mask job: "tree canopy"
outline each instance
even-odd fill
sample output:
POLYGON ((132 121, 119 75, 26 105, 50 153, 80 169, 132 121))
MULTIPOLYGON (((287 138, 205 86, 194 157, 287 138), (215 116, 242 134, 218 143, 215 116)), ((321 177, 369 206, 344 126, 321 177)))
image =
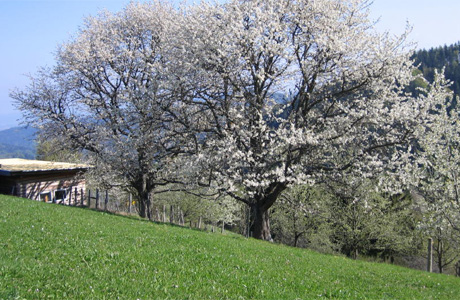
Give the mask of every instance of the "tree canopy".
POLYGON ((433 90, 416 97, 406 94, 406 87, 413 79, 413 66, 404 35, 397 38, 375 32, 369 16, 369 2, 364 0, 322 0, 318 1, 262 0, 236 0, 221 4, 201 4, 175 10, 166 2, 132 3, 117 14, 103 13, 88 19, 78 35, 58 50, 55 68, 42 70, 27 89, 11 93, 29 123, 37 125, 50 136, 64 137, 66 146, 86 151, 102 173, 110 176, 109 183, 116 183, 138 192, 141 216, 148 214, 151 194, 157 186, 179 181, 209 187, 248 205, 251 210, 251 230, 254 237, 271 241, 268 211, 290 185, 319 182, 344 176, 370 178, 374 174, 397 169, 411 156, 409 144, 416 128, 422 123, 436 98, 433 90))
POLYGON ((189 75, 183 84, 195 93, 185 102, 201 112, 202 121, 209 123, 201 133, 204 142, 199 145, 198 155, 190 161, 190 167, 202 166, 199 170, 206 170, 203 179, 213 179, 216 187, 250 206, 252 211, 254 237, 270 240, 268 209, 275 203, 282 191, 292 184, 314 182, 341 175, 344 171, 367 177, 386 168, 394 169, 406 155, 407 143, 417 125, 422 122, 430 102, 407 95, 403 89, 411 82, 413 68, 409 49, 405 47, 405 36, 394 38, 375 32, 368 17, 368 1, 325 1, 234 1, 218 6, 202 6, 192 9, 186 27, 186 36, 194 36, 193 40, 182 39, 186 42, 182 56, 195 63, 187 65, 189 75))
POLYGON ((56 55, 56 65, 50 69, 42 69, 35 77, 31 77, 31 85, 23 91, 14 91, 11 96, 17 100, 17 105, 24 113, 26 121, 40 129, 43 138, 57 138, 63 146, 85 152, 98 173, 98 177, 108 185, 120 185, 138 194, 140 215, 144 217, 149 213, 149 195, 155 187, 169 183, 163 170, 165 163, 171 155, 176 154, 186 143, 179 143, 171 126, 171 115, 162 108, 171 106, 171 96, 166 92, 171 81, 167 80, 167 70, 170 59, 166 56, 172 46, 169 40, 174 33, 173 25, 180 17, 168 4, 157 2, 142 4, 132 2, 122 11, 115 14, 103 12, 96 16, 87 18, 78 35, 60 47, 56 55))

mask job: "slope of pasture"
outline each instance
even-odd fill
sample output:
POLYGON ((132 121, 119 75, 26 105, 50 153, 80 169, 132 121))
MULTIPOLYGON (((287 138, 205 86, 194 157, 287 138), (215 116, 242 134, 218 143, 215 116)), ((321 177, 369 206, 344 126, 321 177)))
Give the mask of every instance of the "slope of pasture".
POLYGON ((80 208, 67 207, 0 195, 0 299, 40 299, 44 298, 65 299, 454 299, 460 295, 460 280, 454 277, 417 271, 389 265, 354 261, 341 257, 330 256, 232 235, 215 234, 163 224, 158 224, 134 218, 113 215, 80 208))

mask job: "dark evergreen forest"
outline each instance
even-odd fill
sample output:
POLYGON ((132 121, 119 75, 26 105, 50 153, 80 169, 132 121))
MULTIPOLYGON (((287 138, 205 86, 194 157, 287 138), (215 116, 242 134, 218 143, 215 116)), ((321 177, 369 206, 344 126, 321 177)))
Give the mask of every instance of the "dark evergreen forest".
MULTIPOLYGON (((439 71, 443 68, 445 68, 445 77, 452 82, 451 88, 457 96, 460 95, 460 69, 459 65, 460 55, 459 57, 460 42, 448 46, 446 45, 427 50, 423 49, 415 52, 412 58, 414 59, 415 63, 428 81, 432 82, 434 78, 435 70, 439 71)), ((414 88, 418 85, 413 83, 411 92, 416 93, 414 88)))

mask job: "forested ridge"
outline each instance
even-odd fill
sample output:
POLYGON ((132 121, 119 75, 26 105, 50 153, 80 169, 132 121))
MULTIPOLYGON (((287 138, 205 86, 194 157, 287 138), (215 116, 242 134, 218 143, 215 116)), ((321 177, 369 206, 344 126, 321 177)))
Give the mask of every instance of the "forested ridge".
POLYGON ((34 140, 35 136, 36 130, 32 128, 15 127, 0 131, 0 158, 20 158, 31 159, 35 158, 36 154, 36 145, 34 140))
POLYGON ((429 49, 424 49, 416 51, 412 57, 419 70, 423 73, 423 75, 429 82, 433 82, 435 74, 435 70, 439 71, 444 69, 446 79, 451 81, 451 88, 457 96, 460 92, 460 78, 459 55, 460 41, 454 44, 441 46, 429 49))

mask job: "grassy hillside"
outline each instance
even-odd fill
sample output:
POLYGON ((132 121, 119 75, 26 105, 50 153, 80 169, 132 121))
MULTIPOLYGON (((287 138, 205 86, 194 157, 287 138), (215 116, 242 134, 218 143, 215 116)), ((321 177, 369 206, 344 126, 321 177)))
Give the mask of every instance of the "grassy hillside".
POLYGON ((394 266, 354 261, 340 257, 321 255, 313 252, 230 235, 214 234, 126 217, 97 212, 84 209, 43 203, 0 195, 0 299, 40 299, 44 298, 65 299, 301 299, 455 299, 460 293, 460 279, 454 277, 417 271, 394 266))

